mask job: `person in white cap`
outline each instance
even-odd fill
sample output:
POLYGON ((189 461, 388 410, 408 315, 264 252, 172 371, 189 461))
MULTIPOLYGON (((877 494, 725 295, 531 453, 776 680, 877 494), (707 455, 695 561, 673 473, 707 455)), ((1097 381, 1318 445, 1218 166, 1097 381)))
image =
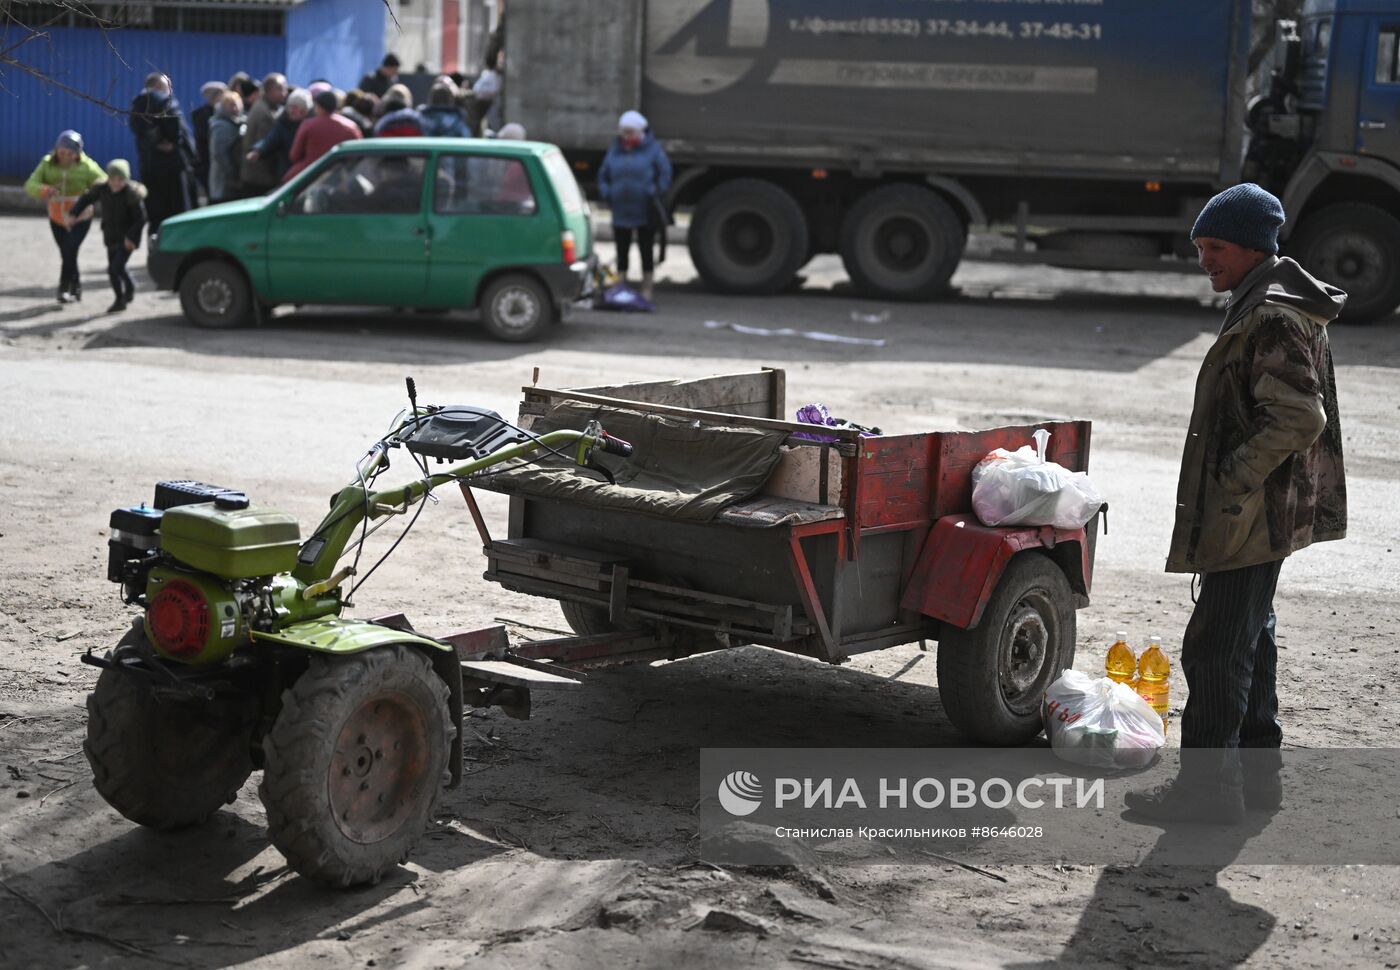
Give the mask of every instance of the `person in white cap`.
POLYGON ((618 125, 618 136, 610 147, 598 172, 598 189, 601 199, 610 205, 617 252, 617 270, 625 282, 630 266, 630 249, 635 236, 640 251, 642 267, 642 295, 651 300, 654 282, 654 246, 656 230, 665 231, 666 217, 662 197, 669 188, 672 176, 671 164, 665 152, 650 132, 647 120, 639 111, 629 110, 621 115, 618 125))

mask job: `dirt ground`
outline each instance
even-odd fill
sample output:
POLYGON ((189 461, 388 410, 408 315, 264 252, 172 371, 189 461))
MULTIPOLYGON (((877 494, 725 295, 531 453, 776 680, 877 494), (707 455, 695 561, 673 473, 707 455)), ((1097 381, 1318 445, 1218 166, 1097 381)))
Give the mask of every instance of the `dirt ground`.
MULTIPOLYGON (((50 302, 58 263, 41 219, 0 216, 0 532, 0 967, 587 967, 816 968, 1227 966, 1314 968, 1400 966, 1399 874, 1391 867, 992 867, 981 873, 957 866, 713 868, 695 853, 699 748, 733 746, 926 746, 959 744, 934 690, 933 657, 911 647, 864 655, 837 669, 753 647, 594 674, 586 690, 537 699, 534 719, 517 722, 494 710, 469 719, 465 785, 442 798, 437 821, 409 863, 369 890, 326 892, 292 875, 268 843, 255 779, 204 828, 158 835, 128 823, 95 795, 81 747, 93 671, 78 656, 113 644, 131 620, 104 572, 109 510, 148 499, 154 480, 185 476, 234 486, 309 523, 402 403, 404 374, 414 375, 424 402, 484 404, 510 415, 535 366, 549 386, 703 375, 770 365, 787 368, 790 406, 820 399, 836 413, 895 432, 984 426, 1049 415, 1094 419, 1093 474, 1111 500, 1110 534, 1099 542, 1093 602, 1079 617, 1078 669, 1098 673, 1114 630, 1161 635, 1173 658, 1190 608, 1189 578, 1163 574, 1178 459, 1197 365, 1219 318, 1205 283, 1191 276, 1089 273, 965 263, 956 299, 929 305, 870 304, 849 294, 835 259, 816 259, 803 290, 765 301, 714 297, 697 288, 683 248, 667 260, 657 315, 581 314, 537 346, 490 343, 462 318, 337 311, 281 313, 263 330, 212 334, 187 327, 172 296, 143 290, 126 314, 106 318, 100 246, 85 248, 86 301, 60 310, 50 302), (725 324, 831 332, 886 341, 882 347, 737 333, 725 324), (748 929, 705 929, 710 909, 737 914, 748 929)), ((1351 538, 1306 550, 1286 563, 1278 597, 1282 715, 1290 746, 1390 746, 1399 723, 1400 461, 1396 457, 1400 320, 1333 330, 1349 476, 1351 538)), ((359 616, 404 610, 421 630, 447 632, 508 620, 555 630, 563 625, 554 603, 501 591, 481 578, 484 562, 467 511, 449 499, 426 512, 413 534, 356 598, 359 616)), ((488 495, 487 520, 504 530, 504 503, 488 495)), ((1179 714, 1185 685, 1174 672, 1172 713, 1179 714)), ((519 637, 548 635, 517 624, 519 637)))

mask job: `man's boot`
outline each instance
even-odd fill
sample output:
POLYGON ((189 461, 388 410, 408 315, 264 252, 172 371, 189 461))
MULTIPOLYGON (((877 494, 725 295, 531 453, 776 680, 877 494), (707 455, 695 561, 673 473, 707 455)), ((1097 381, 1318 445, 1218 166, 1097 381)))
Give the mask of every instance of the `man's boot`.
POLYGON ((1218 782, 1202 785, 1186 785, 1178 778, 1148 789, 1139 789, 1128 792, 1124 797, 1125 807, 1136 814, 1155 821, 1168 822, 1198 822, 1216 824, 1240 824, 1246 817, 1243 791, 1241 785, 1218 782))
POLYGON ((1278 748, 1247 748, 1240 751, 1245 805, 1250 811, 1275 812, 1282 808, 1283 790, 1281 776, 1282 758, 1278 748))
POLYGON ((649 271, 642 274, 641 293, 644 298, 650 301, 653 297, 654 287, 654 273, 649 271))

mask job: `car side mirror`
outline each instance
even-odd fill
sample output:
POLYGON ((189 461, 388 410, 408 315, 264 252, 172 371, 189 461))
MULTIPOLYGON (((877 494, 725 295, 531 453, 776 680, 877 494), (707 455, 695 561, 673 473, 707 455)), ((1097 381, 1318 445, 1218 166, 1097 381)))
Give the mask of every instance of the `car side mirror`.
POLYGON ((285 199, 278 202, 275 212, 278 217, 285 217, 289 210, 289 202, 285 199))

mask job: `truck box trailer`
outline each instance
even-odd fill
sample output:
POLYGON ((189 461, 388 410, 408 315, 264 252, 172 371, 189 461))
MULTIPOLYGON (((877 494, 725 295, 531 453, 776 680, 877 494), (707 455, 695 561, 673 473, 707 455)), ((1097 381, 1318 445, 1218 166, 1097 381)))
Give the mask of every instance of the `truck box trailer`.
POLYGON ((1290 217, 1283 234, 1291 252, 1312 270, 1352 293, 1347 315, 1359 320, 1383 315, 1400 304, 1400 3, 1395 0, 1307 0, 1301 21, 1279 23, 1272 81, 1250 96, 1251 0, 1179 0, 1170 4, 1104 0, 594 0, 584 12, 563 0, 526 0, 511 7, 505 113, 535 136, 561 144, 585 176, 603 157, 621 111, 640 106, 677 167, 667 204, 691 208, 690 253, 704 282, 720 292, 769 293, 784 289, 811 255, 837 251, 861 292, 890 299, 930 299, 943 292, 962 255, 970 227, 1001 229, 1016 241, 1002 258, 1107 269, 1160 268, 1195 254, 1186 235, 1197 210, 1213 192, 1240 181, 1256 181, 1283 197, 1290 217))

